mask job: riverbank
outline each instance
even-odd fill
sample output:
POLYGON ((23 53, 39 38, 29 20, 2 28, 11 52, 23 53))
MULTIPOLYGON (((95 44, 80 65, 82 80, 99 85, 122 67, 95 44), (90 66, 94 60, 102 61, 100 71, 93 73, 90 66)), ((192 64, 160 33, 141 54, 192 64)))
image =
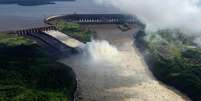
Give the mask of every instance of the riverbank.
POLYGON ((175 88, 183 93, 187 95, 194 101, 198 101, 201 99, 200 96, 201 91, 200 88, 200 78, 200 69, 201 65, 199 61, 201 56, 200 52, 200 48, 196 47, 192 42, 193 38, 190 38, 186 36, 180 32, 175 30, 164 30, 153 33, 145 34, 143 31, 139 33, 139 36, 136 36, 136 42, 135 40, 136 45, 140 50, 144 56, 146 62, 149 66, 156 78, 162 82, 175 88))

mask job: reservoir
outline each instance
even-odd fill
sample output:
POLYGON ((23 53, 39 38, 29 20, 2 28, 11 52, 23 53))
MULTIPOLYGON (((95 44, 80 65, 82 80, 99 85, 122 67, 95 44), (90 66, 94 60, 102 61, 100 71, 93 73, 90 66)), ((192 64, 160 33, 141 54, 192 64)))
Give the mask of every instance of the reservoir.
POLYGON ((105 7, 101 6, 94 2, 94 0, 78 0, 74 1, 65 1, 55 2, 55 4, 40 5, 34 6, 23 6, 16 4, 0 4, 0 31, 13 30, 17 29, 26 28, 37 26, 43 26, 45 25, 43 22, 44 19, 49 16, 58 15, 70 14, 77 13, 85 13, 83 14, 92 13, 99 13, 103 14, 112 13, 119 13, 119 10, 116 9, 112 7, 105 7))

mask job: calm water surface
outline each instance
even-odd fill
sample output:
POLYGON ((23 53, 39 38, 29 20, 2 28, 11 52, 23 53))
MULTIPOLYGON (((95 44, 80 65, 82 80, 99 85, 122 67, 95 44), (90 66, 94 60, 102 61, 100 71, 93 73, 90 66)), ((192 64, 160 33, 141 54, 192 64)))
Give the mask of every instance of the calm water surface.
POLYGON ((119 10, 115 9, 112 7, 104 7, 97 4, 92 0, 78 0, 74 1, 58 2, 56 2, 56 4, 43 5, 35 6, 22 6, 15 4, 0 4, 0 31, 12 30, 24 28, 28 28, 34 26, 44 26, 43 19, 49 16, 54 15, 72 14, 76 12, 77 13, 119 13, 119 10))

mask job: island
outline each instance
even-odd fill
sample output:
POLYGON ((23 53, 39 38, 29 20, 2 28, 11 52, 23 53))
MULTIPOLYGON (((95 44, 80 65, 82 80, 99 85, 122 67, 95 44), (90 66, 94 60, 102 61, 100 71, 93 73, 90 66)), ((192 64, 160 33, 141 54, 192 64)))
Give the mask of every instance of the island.
POLYGON ((55 2, 56 1, 74 1, 76 0, 0 0, 0 4, 16 4, 24 6, 30 6, 39 5, 50 4, 54 4, 55 2))

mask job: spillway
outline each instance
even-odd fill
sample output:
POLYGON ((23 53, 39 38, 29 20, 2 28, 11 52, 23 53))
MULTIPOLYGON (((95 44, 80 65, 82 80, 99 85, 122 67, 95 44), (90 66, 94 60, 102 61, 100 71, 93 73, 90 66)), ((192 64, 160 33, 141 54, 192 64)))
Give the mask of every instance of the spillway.
POLYGON ((82 47, 82 53, 75 55, 65 59, 59 60, 62 62, 72 67, 75 72, 77 76, 78 82, 78 90, 76 96, 76 101, 184 101, 188 100, 182 95, 178 92, 164 85, 159 83, 152 75, 138 51, 133 44, 133 34, 136 30, 135 28, 125 32, 120 31, 115 25, 104 25, 98 26, 95 25, 91 26, 84 26, 92 29, 96 31, 94 35, 94 40, 86 44, 85 47, 82 47))

